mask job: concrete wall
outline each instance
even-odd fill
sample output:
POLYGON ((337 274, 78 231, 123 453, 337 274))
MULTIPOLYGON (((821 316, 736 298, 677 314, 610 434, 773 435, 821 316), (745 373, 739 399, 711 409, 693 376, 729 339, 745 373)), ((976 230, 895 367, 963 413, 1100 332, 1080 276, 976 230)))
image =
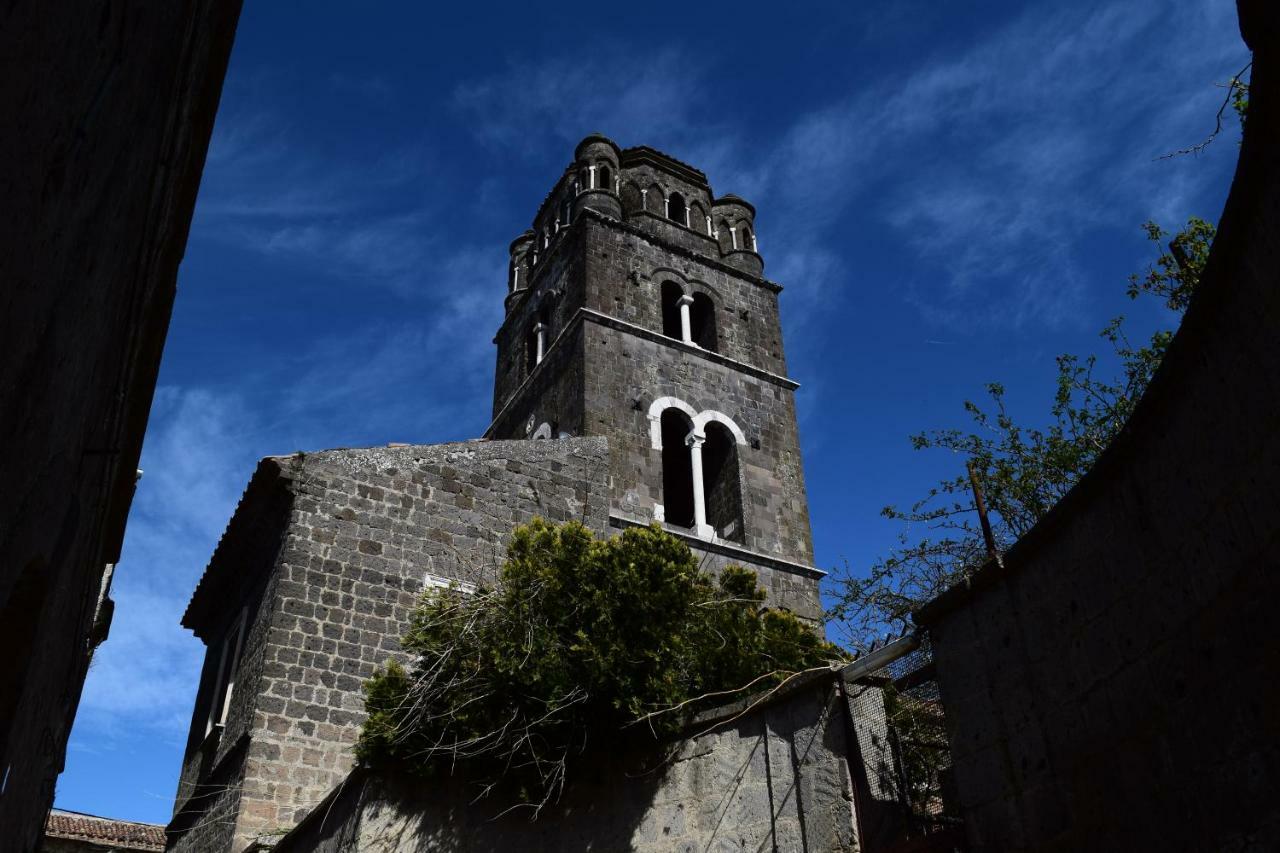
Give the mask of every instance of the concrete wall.
MULTIPOLYGON (((362 685, 378 665, 399 654, 398 642, 428 575, 474 583, 494 581, 512 528, 538 515, 553 521, 582 520, 600 534, 607 530, 607 444, 602 438, 551 441, 503 441, 335 451, 263 460, 183 619, 215 651, 232 619, 247 602, 251 619, 225 729, 203 737, 210 691, 201 691, 194 713, 188 758, 170 831, 172 850, 238 850, 258 835, 292 827, 353 767, 352 747, 364 718, 362 685)), ((217 666, 212 650, 205 671, 217 666)))
POLYGON ((531 822, 524 813, 492 820, 501 807, 497 797, 471 804, 475 794, 461 777, 435 786, 359 770, 334 796, 312 812, 305 823, 275 846, 277 853, 300 851, 434 851, 469 852, 602 850, 647 853, 766 850, 833 853, 858 849, 847 749, 845 718, 835 677, 827 676, 803 684, 774 703, 735 718, 738 707, 717 715, 727 721, 695 723, 692 736, 674 746, 671 760, 661 769, 643 774, 642 765, 616 755, 603 765, 580 769, 562 801, 531 822))
POLYGON ((116 563, 187 232, 239 10, 240 0, 199 0, 190 3, 85 1, 74 6, 19 0, 0 11, 0 114, 8 131, 0 137, 0 414, 0 639, 8 653, 0 662, 0 775, 7 779, 0 803, 0 835, 7 850, 30 850, 36 845, 54 788, 93 644, 109 624, 110 608, 103 595, 104 568, 116 563))
POLYGON ((1127 428, 1084 480, 1006 556, 1004 571, 991 565, 968 585, 943 595, 916 617, 930 630, 953 751, 955 777, 974 850, 1280 850, 1280 691, 1276 675, 1280 657, 1273 612, 1280 590, 1280 441, 1280 103, 1280 29, 1273 4, 1241 3, 1242 29, 1255 52, 1248 124, 1237 172, 1203 281, 1163 364, 1127 428))

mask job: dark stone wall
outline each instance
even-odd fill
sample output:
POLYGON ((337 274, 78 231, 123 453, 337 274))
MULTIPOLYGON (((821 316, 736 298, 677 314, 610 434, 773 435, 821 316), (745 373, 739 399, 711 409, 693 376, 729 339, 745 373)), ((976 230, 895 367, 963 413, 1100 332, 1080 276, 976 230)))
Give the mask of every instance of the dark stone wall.
POLYGON ((110 610, 103 587, 104 568, 118 560, 141 445, 174 295, 174 287, 240 7, 238 0, 125 4, 93 0, 74 6, 18 0, 0 10, 0 110, 9 132, 0 135, 0 289, 0 476, 0 643, 13 652, 0 661, 0 775, 7 779, 0 803, 0 835, 6 850, 28 851, 38 844, 93 645, 105 632, 110 610))
POLYGON ((993 565, 926 607, 916 618, 930 631, 953 751, 955 778, 974 850, 1280 850, 1280 692, 1276 677, 1280 654, 1272 614, 1280 589, 1280 442, 1280 128, 1280 29, 1273 4, 1241 3, 1242 29, 1255 52, 1248 122, 1237 172, 1203 280, 1167 356, 1129 424, 1082 482, 1006 556, 1004 569, 993 565))
MULTIPOLYGON (((602 534, 608 527, 607 443, 601 438, 553 441, 501 441, 335 451, 265 460, 203 579, 184 621, 209 643, 211 660, 222 638, 213 614, 238 612, 234 577, 267 575, 261 592, 245 592, 256 616, 245 645, 227 727, 213 759, 184 776, 184 784, 209 798, 190 797, 170 825, 172 850, 240 849, 257 835, 295 824, 352 768, 352 748, 363 720, 362 684, 380 664, 399 653, 398 639, 428 575, 474 583, 495 579, 511 529, 537 515, 556 522, 578 519, 602 534), (267 491, 286 491, 291 509, 273 525, 264 523, 267 491), (241 550, 278 554, 263 573, 235 564, 241 550), (274 528, 275 551, 265 546, 260 532, 274 528)), ((198 703, 192 726, 203 732, 204 716, 198 703)), ((187 760, 198 764, 201 745, 187 760)))
POLYGON ((607 761, 575 768, 563 799, 531 821, 523 810, 495 819, 497 797, 478 801, 463 772, 445 784, 430 784, 360 770, 273 849, 280 853, 343 853, 370 850, 477 852, 599 850, 645 853, 760 850, 830 853, 860 850, 853 810, 846 715, 833 675, 824 675, 743 714, 737 706, 692 727, 687 738, 673 747, 671 761, 655 769, 652 760, 657 750, 612 749, 607 761))
POLYGON ((608 437, 611 446, 614 509, 630 516, 651 519, 655 504, 663 504, 661 451, 651 447, 649 405, 664 396, 678 397, 697 411, 716 410, 732 418, 743 431, 749 444, 737 446, 744 507, 744 545, 751 550, 803 563, 812 563, 812 546, 792 390, 707 359, 699 353, 670 346, 664 339, 655 340, 593 321, 585 323, 586 377, 586 418, 589 431, 608 437), (628 405, 634 396, 642 405, 628 405))
POLYGON ((705 293, 716 306, 717 353, 780 376, 786 375, 778 299, 779 286, 691 253, 672 252, 673 244, 657 236, 589 215, 578 226, 586 231, 584 306, 660 333, 663 329, 660 290, 664 280, 679 283, 686 294, 705 293))

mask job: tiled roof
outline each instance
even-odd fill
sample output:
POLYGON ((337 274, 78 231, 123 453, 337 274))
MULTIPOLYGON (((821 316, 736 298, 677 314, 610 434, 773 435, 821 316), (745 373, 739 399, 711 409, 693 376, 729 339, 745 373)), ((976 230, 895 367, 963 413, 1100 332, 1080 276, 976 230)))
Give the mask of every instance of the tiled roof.
POLYGON ((165 827, 161 825, 126 821, 55 809, 51 811, 46 822, 45 837, 86 841, 112 844, 123 850, 138 851, 163 851, 166 844, 165 827))

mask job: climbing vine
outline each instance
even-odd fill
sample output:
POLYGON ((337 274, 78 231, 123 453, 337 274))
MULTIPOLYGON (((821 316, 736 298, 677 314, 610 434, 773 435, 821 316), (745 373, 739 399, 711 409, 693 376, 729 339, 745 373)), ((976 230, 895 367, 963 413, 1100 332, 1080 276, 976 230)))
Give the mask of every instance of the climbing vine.
POLYGON ((592 752, 636 737, 653 743, 676 732, 689 713, 780 682, 800 672, 826 666, 843 654, 820 638, 814 627, 786 611, 768 608, 754 572, 731 565, 712 581, 683 542, 656 527, 631 529, 602 542, 580 523, 556 525, 538 519, 515 530, 497 585, 468 593, 455 588, 429 590, 415 612, 401 645, 414 659, 409 668, 391 661, 365 685, 367 717, 356 751, 363 760, 430 776, 461 771, 486 794, 498 789, 535 811, 558 798, 576 761, 592 752))

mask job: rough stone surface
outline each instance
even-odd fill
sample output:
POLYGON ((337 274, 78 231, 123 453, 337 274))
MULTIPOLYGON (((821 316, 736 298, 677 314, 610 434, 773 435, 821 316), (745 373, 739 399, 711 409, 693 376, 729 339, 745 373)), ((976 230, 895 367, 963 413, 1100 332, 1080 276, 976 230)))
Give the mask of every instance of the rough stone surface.
POLYGON ((399 654, 398 640, 428 576, 471 583, 494 581, 512 528, 538 515, 556 523, 577 518, 601 534, 607 529, 608 442, 596 437, 555 441, 504 441, 333 451, 263 460, 216 553, 183 622, 208 641, 221 638, 240 611, 228 602, 248 601, 248 629, 226 726, 204 736, 218 655, 207 656, 172 823, 170 850, 239 850, 255 836, 294 825, 353 767, 352 747, 364 718, 361 685, 380 664, 399 654))
POLYGON ((38 845, 92 650, 111 620, 105 568, 117 562, 182 255, 240 6, 239 0, 133 3, 87 0, 72 6, 20 0, 0 10, 0 200, 0 477, 0 642, 7 651, 0 664, 0 847, 25 852, 38 845))
POLYGON ((693 730, 692 736, 672 746, 671 759, 659 770, 641 774, 621 760, 586 770, 561 803, 532 822, 522 813, 494 820, 496 806, 490 801, 470 802, 474 796, 462 778, 437 786, 357 772, 300 826, 277 844, 276 853, 371 851, 465 852, 601 850, 647 853, 778 850, 830 853, 858 850, 841 702, 833 677, 826 677, 730 721, 693 730))
MULTIPOLYGON (((820 613, 793 399, 796 384, 785 377, 775 285, 759 277, 761 259, 647 211, 632 211, 625 222, 618 181, 641 176, 742 228, 754 228, 754 211, 742 200, 713 200, 702 173, 650 149, 619 150, 603 137, 589 137, 535 219, 535 229, 515 240, 507 319, 499 331, 493 424, 482 441, 453 445, 337 451, 263 460, 183 619, 209 645, 170 832, 175 850, 221 850, 296 823, 349 771, 363 710, 362 682, 393 654, 427 575, 473 583, 494 579, 511 528, 537 514, 554 521, 581 519, 603 537, 631 524, 652 524, 663 495, 661 452, 653 449, 648 407, 661 396, 676 396, 695 412, 717 412, 739 425, 741 437, 707 428, 720 442, 709 504, 721 522, 715 533, 676 528, 714 574, 731 561, 756 569, 772 603, 814 620, 820 613), (662 335, 660 288, 668 280, 711 301, 718 331, 713 352, 662 335), (246 627, 226 724, 208 728, 224 644, 238 632, 242 611, 246 627), (536 362, 537 328, 545 330, 543 360, 536 362)), ((774 820, 787 845, 804 833, 804 816, 795 804, 774 820)), ((766 783, 753 775, 742 783, 743 792, 766 783)))
POLYGON ((953 752, 955 779, 974 850, 1280 850, 1280 693, 1276 676, 1280 655, 1272 611, 1280 591, 1280 442, 1280 239, 1280 30, 1272 4, 1243 4, 1241 24, 1255 51, 1248 122, 1240 162, 1205 275, 1164 362, 1123 434, 1076 489, 1005 557, 1006 571, 991 566, 966 587, 946 594, 916 617, 930 630, 953 752))

